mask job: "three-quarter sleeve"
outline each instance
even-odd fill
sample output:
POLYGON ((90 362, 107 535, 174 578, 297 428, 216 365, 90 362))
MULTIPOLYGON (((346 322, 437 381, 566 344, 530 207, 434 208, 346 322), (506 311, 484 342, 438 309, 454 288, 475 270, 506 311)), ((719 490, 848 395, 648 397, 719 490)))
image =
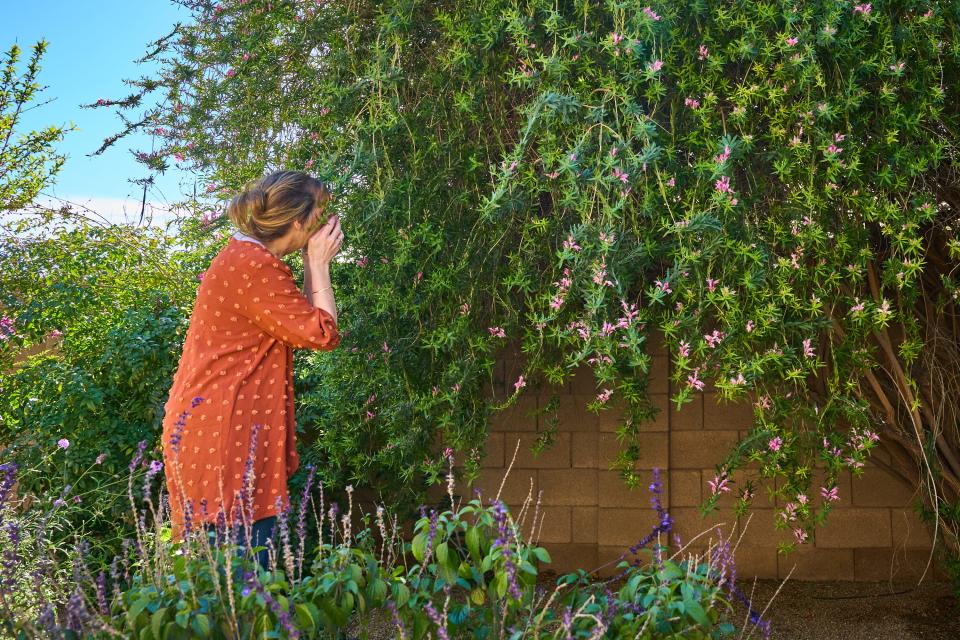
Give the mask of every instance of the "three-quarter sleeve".
POLYGON ((299 290, 288 267, 273 256, 256 262, 254 267, 245 266, 245 275, 253 279, 249 294, 244 296, 241 305, 244 314, 267 334, 294 348, 303 348, 328 351, 338 346, 341 336, 333 316, 322 308, 314 307, 299 290))

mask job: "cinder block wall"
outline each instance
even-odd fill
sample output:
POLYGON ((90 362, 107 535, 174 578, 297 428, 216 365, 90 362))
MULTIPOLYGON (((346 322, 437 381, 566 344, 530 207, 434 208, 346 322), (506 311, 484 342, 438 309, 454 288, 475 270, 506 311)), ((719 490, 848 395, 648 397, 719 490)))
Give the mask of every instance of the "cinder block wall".
MULTIPOLYGON (((932 537, 909 506, 914 490, 869 461, 858 479, 848 471, 840 477, 839 496, 824 526, 817 529, 815 542, 801 545, 790 555, 777 554, 777 542, 792 540, 791 530, 774 528, 775 507, 782 505, 780 498, 773 502, 766 490, 777 481, 760 478, 757 463, 733 475, 738 489, 746 477, 755 478, 756 495, 751 512, 737 520, 733 511, 736 489, 721 496, 718 509, 702 518, 697 507, 710 493, 709 481, 732 446, 749 431, 752 421, 751 405, 727 403, 711 392, 700 393, 679 411, 670 402, 669 355, 664 351, 655 353, 650 391, 660 411, 656 420, 641 426, 641 456, 637 466, 643 481, 637 490, 628 490, 616 471, 607 470, 619 449, 615 433, 622 417, 614 395, 610 401, 612 408, 597 415, 585 409, 598 392, 590 370, 582 367, 563 388, 526 386, 516 404, 493 417, 481 476, 474 484, 488 497, 495 495, 519 442, 519 449, 501 495, 516 517, 525 497, 542 491, 540 543, 550 551, 555 571, 564 572, 580 568, 590 570, 612 562, 600 574, 609 575, 621 555, 650 531, 657 521, 648 490, 654 467, 659 467, 664 488, 662 503, 674 519, 674 529, 683 543, 718 524, 736 539, 743 534, 735 554, 739 578, 786 578, 802 580, 878 580, 918 578, 927 563, 932 537), (532 415, 537 408, 545 407, 553 391, 561 393, 556 441, 537 457, 529 450, 550 416, 532 415)), ((523 369, 523 354, 515 349, 503 351, 496 365, 492 396, 506 399, 523 369)), ((709 533, 690 544, 690 549, 705 550, 709 533)), ((947 579, 933 562, 927 578, 947 579)), ((872 454, 889 462, 889 454, 877 447, 872 454)), ((814 487, 810 497, 816 506, 822 500, 814 487)), ((525 532, 530 533, 532 514, 527 512, 525 532)), ((818 468, 813 479, 822 478, 823 468, 818 468)))

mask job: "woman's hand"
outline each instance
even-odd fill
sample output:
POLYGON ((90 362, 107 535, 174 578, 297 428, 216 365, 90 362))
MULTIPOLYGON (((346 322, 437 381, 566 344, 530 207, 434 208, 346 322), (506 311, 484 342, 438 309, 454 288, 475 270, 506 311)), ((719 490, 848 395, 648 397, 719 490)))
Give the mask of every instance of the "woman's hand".
POLYGON ((339 251, 344 235, 340 226, 339 218, 336 214, 332 214, 326 223, 322 226, 309 238, 307 245, 303 248, 304 258, 310 262, 315 262, 321 264, 328 264, 339 251))

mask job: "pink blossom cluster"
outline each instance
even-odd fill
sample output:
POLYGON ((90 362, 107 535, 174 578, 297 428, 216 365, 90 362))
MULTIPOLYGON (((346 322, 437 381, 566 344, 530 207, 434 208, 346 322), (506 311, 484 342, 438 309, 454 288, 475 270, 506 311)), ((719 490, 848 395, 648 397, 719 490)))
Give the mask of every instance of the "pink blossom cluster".
POLYGON ((571 233, 567 238, 562 245, 564 249, 570 249, 578 252, 582 250, 580 246, 576 242, 574 238, 571 233))
POLYGON ((6 341, 12 336, 17 334, 14 328, 14 320, 8 316, 0 317, 0 340, 6 341))
POLYGON ((550 304, 551 308, 558 309, 562 306, 566 296, 572 284, 571 273, 569 267, 563 269, 564 277, 558 282, 554 282, 553 284, 558 287, 558 293, 555 295, 550 304))
POLYGON ((613 286, 612 282, 606 278, 607 273, 606 270, 605 258, 602 258, 599 265, 595 265, 592 280, 594 283, 606 286, 613 286))
POLYGON ((725 333, 715 329, 709 334, 704 334, 704 339, 711 348, 716 348, 719 344, 725 337, 725 333))

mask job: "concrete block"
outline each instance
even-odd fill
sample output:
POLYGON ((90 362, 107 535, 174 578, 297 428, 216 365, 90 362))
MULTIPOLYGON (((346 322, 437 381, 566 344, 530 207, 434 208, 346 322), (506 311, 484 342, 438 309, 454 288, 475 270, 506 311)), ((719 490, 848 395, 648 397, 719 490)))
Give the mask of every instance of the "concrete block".
POLYGON ((737 431, 682 431, 671 433, 670 452, 670 469, 712 469, 726 458, 739 441, 739 435, 737 431))
POLYGON ((706 394, 704 398, 704 429, 733 430, 749 429, 754 422, 753 405, 746 401, 733 402, 724 399, 718 394, 706 394))
POLYGON ((543 505, 565 505, 596 506, 598 497, 597 490, 597 477, 598 471, 594 469, 540 469, 539 473, 539 487, 543 492, 543 505))
POLYGON ((572 437, 571 446, 572 468, 580 468, 597 469, 599 460, 598 453, 599 433, 573 432, 572 437))
POLYGON ((827 516, 824 525, 816 528, 816 547, 824 548, 890 547, 892 542, 890 510, 885 508, 865 508, 851 507, 832 510, 827 516))
POLYGON ((854 564, 854 549, 829 549, 798 545, 790 554, 778 554, 778 579, 785 579, 789 573, 791 580, 821 581, 828 580, 854 580, 855 575, 854 564))
POLYGON ((533 432, 538 430, 538 417, 534 414, 538 407, 538 398, 532 394, 519 396, 514 404, 500 411, 493 412, 489 419, 489 431, 494 432, 533 432))
POLYGON ((597 532, 598 508, 594 506, 587 506, 585 507, 575 506, 571 508, 571 533, 572 537, 571 541, 575 543, 591 543, 596 544, 597 540, 597 532))

